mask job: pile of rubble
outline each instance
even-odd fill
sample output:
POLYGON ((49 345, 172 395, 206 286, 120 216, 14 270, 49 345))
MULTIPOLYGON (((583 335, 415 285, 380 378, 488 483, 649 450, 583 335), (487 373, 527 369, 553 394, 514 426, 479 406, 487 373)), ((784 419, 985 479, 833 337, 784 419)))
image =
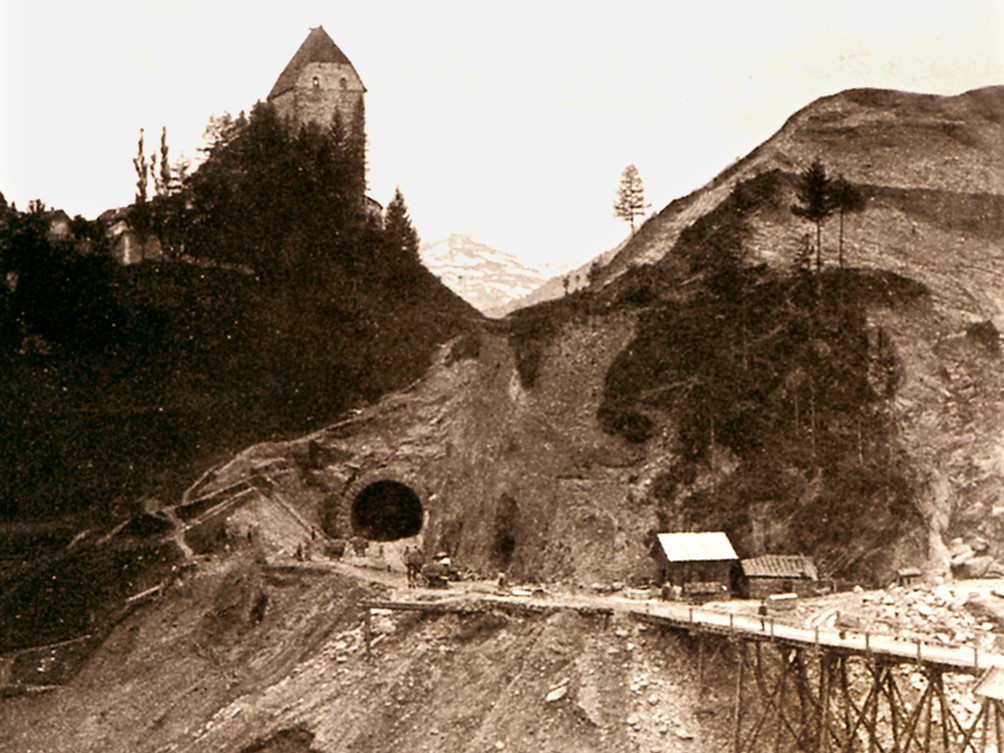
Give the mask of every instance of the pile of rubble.
POLYGON ((960 538, 951 540, 949 546, 950 562, 953 575, 960 578, 981 578, 1000 577, 1004 576, 1004 566, 989 554, 989 545, 987 541, 978 537, 967 543, 960 538))
POLYGON ((682 685, 693 689, 697 678, 690 669, 670 666, 656 636, 650 636, 648 626, 642 625, 623 625, 612 632, 617 643, 607 651, 613 661, 619 658, 626 660, 629 696, 622 720, 629 738, 638 750, 665 751, 691 750, 696 738, 698 725, 694 716, 693 699, 681 691, 682 685))
POLYGON ((929 640, 933 638, 947 644, 972 644, 978 637, 994 628, 994 623, 980 624, 965 608, 965 601, 956 597, 951 590, 943 586, 909 589, 897 586, 882 592, 861 595, 861 613, 871 630, 896 634, 909 639, 929 640))
POLYGON ((805 625, 812 627, 829 627, 894 635, 908 640, 935 641, 949 645, 970 645, 985 650, 993 648, 995 623, 981 620, 967 609, 965 597, 957 594, 945 585, 912 587, 894 586, 882 591, 864 592, 857 588, 854 592, 841 594, 833 600, 827 600, 828 608, 821 611, 817 608, 805 618, 805 625))

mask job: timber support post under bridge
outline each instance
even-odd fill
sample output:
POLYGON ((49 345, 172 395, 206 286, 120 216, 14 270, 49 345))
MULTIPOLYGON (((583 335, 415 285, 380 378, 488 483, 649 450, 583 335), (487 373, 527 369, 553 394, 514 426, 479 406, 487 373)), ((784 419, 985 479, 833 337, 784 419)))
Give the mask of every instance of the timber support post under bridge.
POLYGON ((791 752, 822 753, 1004 753, 1004 706, 996 694, 971 696, 976 669, 835 648, 730 636, 736 663, 733 729, 733 753, 791 752))

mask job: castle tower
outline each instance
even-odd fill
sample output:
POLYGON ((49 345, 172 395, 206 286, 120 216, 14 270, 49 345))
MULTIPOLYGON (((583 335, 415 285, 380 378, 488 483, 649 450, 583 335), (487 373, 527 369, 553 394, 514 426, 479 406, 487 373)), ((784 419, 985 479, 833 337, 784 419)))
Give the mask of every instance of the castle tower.
POLYGON ((302 124, 313 122, 327 127, 339 116, 347 134, 364 136, 365 130, 363 97, 366 90, 353 65, 321 26, 312 28, 305 40, 280 75, 267 98, 281 117, 287 117, 302 124))

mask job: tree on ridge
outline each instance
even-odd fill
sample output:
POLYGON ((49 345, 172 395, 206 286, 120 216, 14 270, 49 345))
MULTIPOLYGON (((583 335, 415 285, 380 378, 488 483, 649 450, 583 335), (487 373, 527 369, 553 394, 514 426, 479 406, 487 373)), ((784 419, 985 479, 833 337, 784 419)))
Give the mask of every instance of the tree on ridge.
POLYGON ((632 236, 635 232, 635 218, 644 216, 646 209, 650 206, 645 203, 643 183, 635 164, 630 164, 623 171, 613 207, 615 216, 630 223, 632 236))
POLYGON ((386 247, 390 255, 390 261, 396 265, 409 262, 419 262, 419 238, 412 224, 402 192, 398 186, 392 199, 385 210, 384 227, 384 234, 386 247))
POLYGON ((833 208, 829 189, 830 182, 826 175, 825 168, 817 158, 801 175, 797 195, 799 203, 791 206, 792 213, 813 222, 816 227, 816 271, 820 272, 822 267, 821 246, 821 228, 824 221, 832 214, 833 208))

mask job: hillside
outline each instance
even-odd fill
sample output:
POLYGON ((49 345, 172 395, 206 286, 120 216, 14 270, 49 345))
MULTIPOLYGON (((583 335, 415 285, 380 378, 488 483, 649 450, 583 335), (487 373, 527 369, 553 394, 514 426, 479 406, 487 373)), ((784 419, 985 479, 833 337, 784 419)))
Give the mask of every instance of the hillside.
MULTIPOLYGON (((792 217, 799 172, 818 157, 831 174, 842 174, 858 186, 865 199, 865 211, 846 216, 844 250, 850 274, 862 281, 878 275, 886 292, 857 301, 862 317, 860 337, 871 344, 861 351, 871 359, 891 353, 897 374, 893 391, 875 405, 884 427, 878 434, 893 433, 892 449, 901 456, 882 473, 892 470, 928 529, 927 554, 930 567, 944 572, 946 557, 943 541, 964 532, 999 537, 994 500, 1000 492, 1001 448, 998 431, 1004 394, 999 376, 1001 307, 1004 272, 1004 228, 1001 221, 1004 162, 1001 145, 1004 88, 993 87, 950 98, 858 89, 818 101, 793 116, 778 134, 702 189, 669 205, 641 229, 633 241, 603 271, 606 297, 669 301, 674 282, 690 275, 693 254, 740 228, 747 264, 766 262, 772 270, 790 269, 812 225, 792 217), (919 286, 909 301, 901 298, 903 283, 892 284, 888 272, 919 286)), ((749 535, 792 545, 791 530, 777 520, 755 522, 755 509, 771 510, 771 500, 793 496, 801 507, 821 493, 801 480, 792 490, 788 476, 781 487, 739 492, 763 499, 749 510, 749 535)), ((828 266, 836 263, 838 230, 835 216, 823 229, 823 254, 828 266)), ((805 374, 795 367, 782 385, 764 383, 756 389, 776 389, 790 401, 793 387, 805 374)), ((631 352, 658 332, 657 328, 631 345, 631 352)), ((695 491, 677 491, 677 502, 695 491)), ((735 495, 717 484, 717 494, 735 495)), ((643 388, 658 388, 658 378, 643 388)), ((752 397, 762 404, 766 392, 752 397)))
POLYGON ((501 317, 520 309, 551 301, 572 293, 588 288, 591 283, 591 276, 597 275, 600 268, 610 262, 619 252, 624 244, 620 244, 596 257, 589 262, 560 275, 548 279, 528 293, 509 301, 503 306, 493 311, 492 315, 501 317))
MULTIPOLYGON (((812 550, 833 575, 884 580, 906 564, 945 570, 944 542, 956 534, 996 536, 1001 450, 996 427, 1002 408, 997 319, 1001 285, 1000 176, 990 166, 970 175, 983 143, 992 158, 1000 123, 994 117, 1003 88, 952 98, 856 91, 821 100, 793 117, 783 130, 703 190, 673 204, 646 224, 600 275, 599 288, 519 311, 499 326, 464 340, 430 372, 423 386, 315 441, 338 459, 311 474, 324 488, 341 489, 329 502, 349 510, 366 480, 386 476, 414 489, 429 517, 422 534, 426 547, 452 550, 478 569, 508 567, 526 577, 589 579, 649 575, 646 535, 665 527, 725 528, 742 552, 812 550), (835 270, 835 219, 823 232, 825 270, 811 286, 790 271, 809 225, 793 215, 800 154, 816 154, 851 177, 851 148, 828 155, 831 129, 843 127, 832 112, 841 112, 885 145, 891 156, 873 155, 864 211, 845 218, 846 271, 835 270), (918 138, 951 115, 956 125, 951 139, 933 138, 922 160, 942 166, 935 177, 906 162, 918 138), (737 250, 743 255, 734 273, 714 266, 737 250), (848 531, 866 510, 875 516, 875 526, 848 531), (921 173, 929 176, 923 188, 908 183, 921 173), (406 436, 404 444, 376 438, 406 436)), ((282 488, 320 523, 326 513, 292 476, 282 488)), ((248 472, 246 462, 222 468, 210 488, 231 483, 248 472)), ((275 447, 262 452, 289 459, 290 449, 275 447)))
POLYGON ((325 569, 267 566, 246 551, 225 561, 204 561, 156 602, 142 606, 113 632, 72 682, 48 693, 0 700, 1 752, 24 753, 30 750, 153 753, 157 751, 238 751, 242 753, 378 752, 401 749, 432 751, 528 750, 633 752, 643 745, 669 751, 710 750, 729 741, 728 664, 722 657, 707 666, 707 694, 696 693, 692 641, 618 615, 612 619, 590 614, 487 610, 461 615, 374 614, 371 656, 367 655, 360 601, 399 593, 401 577, 375 574, 372 582, 325 569), (267 605, 262 615, 252 610, 262 597, 267 605))
POLYGON ((521 298, 540 286, 543 281, 540 272, 525 265, 513 256, 478 242, 468 236, 452 234, 447 238, 431 244, 423 244, 420 249, 421 260, 447 287, 482 313, 495 317, 502 315, 512 302, 521 298))
MULTIPOLYGON (((265 559, 252 543, 190 564, 158 595, 136 604, 70 679, 0 699, 0 749, 6 753, 90 751, 157 753, 168 751, 237 751, 241 753, 373 753, 401 749, 462 753, 488 750, 709 753, 730 747, 736 718, 733 704, 740 651, 733 636, 700 636, 666 627, 638 613, 648 607, 687 606, 573 589, 514 588, 508 597, 484 580, 452 584, 447 591, 406 589, 402 573, 347 562, 265 559), (372 599, 415 609, 371 609, 372 599), (548 603, 581 603, 580 609, 537 606, 548 603)), ((892 642, 912 649, 903 639, 953 628, 955 639, 983 652, 995 641, 992 590, 1000 580, 944 588, 893 589, 808 600, 776 622, 812 635, 812 624, 829 640, 838 609, 902 636, 892 642), (980 588, 991 607, 971 614, 965 594, 980 588)), ((0 678, 58 678, 57 650, 0 657, 0 678)), ((946 675, 946 690, 957 715, 968 722, 977 710, 971 676, 946 675)), ((703 612, 756 625, 755 602, 709 605, 703 612)), ((907 701, 914 702, 918 667, 912 660, 890 670, 907 701)), ((770 706, 747 684, 746 731, 770 706)), ((802 681, 819 684, 810 651, 802 681)), ((861 700, 868 686, 852 675, 849 690, 861 700)), ((788 719, 807 718, 793 700, 788 719)), ((758 646, 767 658, 779 648, 766 641, 758 646)))
MULTIPOLYGON (((851 232, 850 264, 878 268, 906 269, 923 281, 929 267, 924 255, 947 244, 950 251, 995 260, 1001 231, 1000 197, 1004 192, 1004 87, 994 86, 951 97, 858 88, 818 100, 791 116, 776 134, 703 187, 669 204, 641 230, 605 269, 604 282, 617 277, 633 266, 652 263, 671 251, 682 230, 724 200, 736 183, 774 169, 793 175, 820 158, 831 174, 841 174, 854 184, 885 189, 877 200, 885 216, 866 211, 861 219, 876 221, 862 232, 851 232), (888 231, 882 226, 891 220, 894 224, 888 231)), ((769 239, 774 248, 795 248, 804 227, 786 220, 788 235, 769 239)), ((971 264, 956 266, 950 260, 944 269, 964 269, 967 275, 980 270, 971 264)), ((991 288, 1000 281, 993 276, 973 287, 991 288)), ((1000 316, 1000 312, 981 311, 981 317, 1000 316)), ((754 241, 752 246, 766 255, 771 253, 754 241)))
POLYGON ((103 244, 102 228, 81 219, 67 237, 51 236, 45 213, 0 208, 0 267, 9 283, 0 294, 0 431, 6 439, 0 452, 0 519, 44 519, 68 513, 90 512, 97 525, 136 511, 141 498, 173 499, 208 466, 254 440, 299 433, 326 424, 349 409, 413 382, 427 368, 435 346, 480 320, 480 316, 433 277, 418 261, 416 240, 409 251, 407 213, 375 219, 362 205, 344 163, 346 151, 333 135, 305 129, 293 137, 265 106, 219 136, 209 158, 178 192, 129 209, 135 230, 160 237, 165 259, 127 266, 115 263, 103 244))
MULTIPOLYGON (((655 531, 721 529, 728 533, 739 555, 813 554, 825 578, 871 586, 889 585, 902 567, 919 567, 929 579, 950 578, 949 549, 955 538, 986 543, 985 565, 1004 559, 1001 499, 1004 494, 1004 382, 1001 345, 1004 256, 1004 87, 951 97, 859 90, 821 99, 794 115, 779 133, 706 186, 663 209, 597 274, 594 286, 461 331, 436 349, 421 377, 308 433, 260 441, 218 461, 164 509, 151 509, 118 532, 93 529, 62 551, 73 577, 51 581, 47 570, 3 603, 3 635, 70 638, 97 623, 109 636, 65 688, 0 704, 0 723, 11 723, 13 751, 48 745, 54 750, 237 750, 243 753, 354 750, 722 750, 729 742, 735 657, 700 655, 691 639, 634 622, 579 613, 430 615, 373 612, 373 658, 365 659, 360 601, 394 595, 406 546, 447 554, 468 580, 463 591, 493 591, 500 572, 527 591, 648 593, 655 572, 649 550, 655 531), (823 269, 797 261, 814 226, 792 213, 807 167, 816 158, 861 190, 866 207, 844 219, 845 268, 837 266, 837 218, 822 227, 823 269), (91 572, 104 573, 142 556, 165 566, 127 573, 128 587, 97 594, 107 612, 153 580, 165 583, 162 598, 102 624, 72 599, 91 572), (713 667, 707 685, 694 689, 694 666, 713 667)), ((791 616, 806 628, 855 604, 895 633, 933 603, 959 611, 976 587, 965 582, 958 597, 939 587, 861 595, 850 591, 791 616)), ((992 646, 1000 620, 962 615, 946 641, 992 646)))

